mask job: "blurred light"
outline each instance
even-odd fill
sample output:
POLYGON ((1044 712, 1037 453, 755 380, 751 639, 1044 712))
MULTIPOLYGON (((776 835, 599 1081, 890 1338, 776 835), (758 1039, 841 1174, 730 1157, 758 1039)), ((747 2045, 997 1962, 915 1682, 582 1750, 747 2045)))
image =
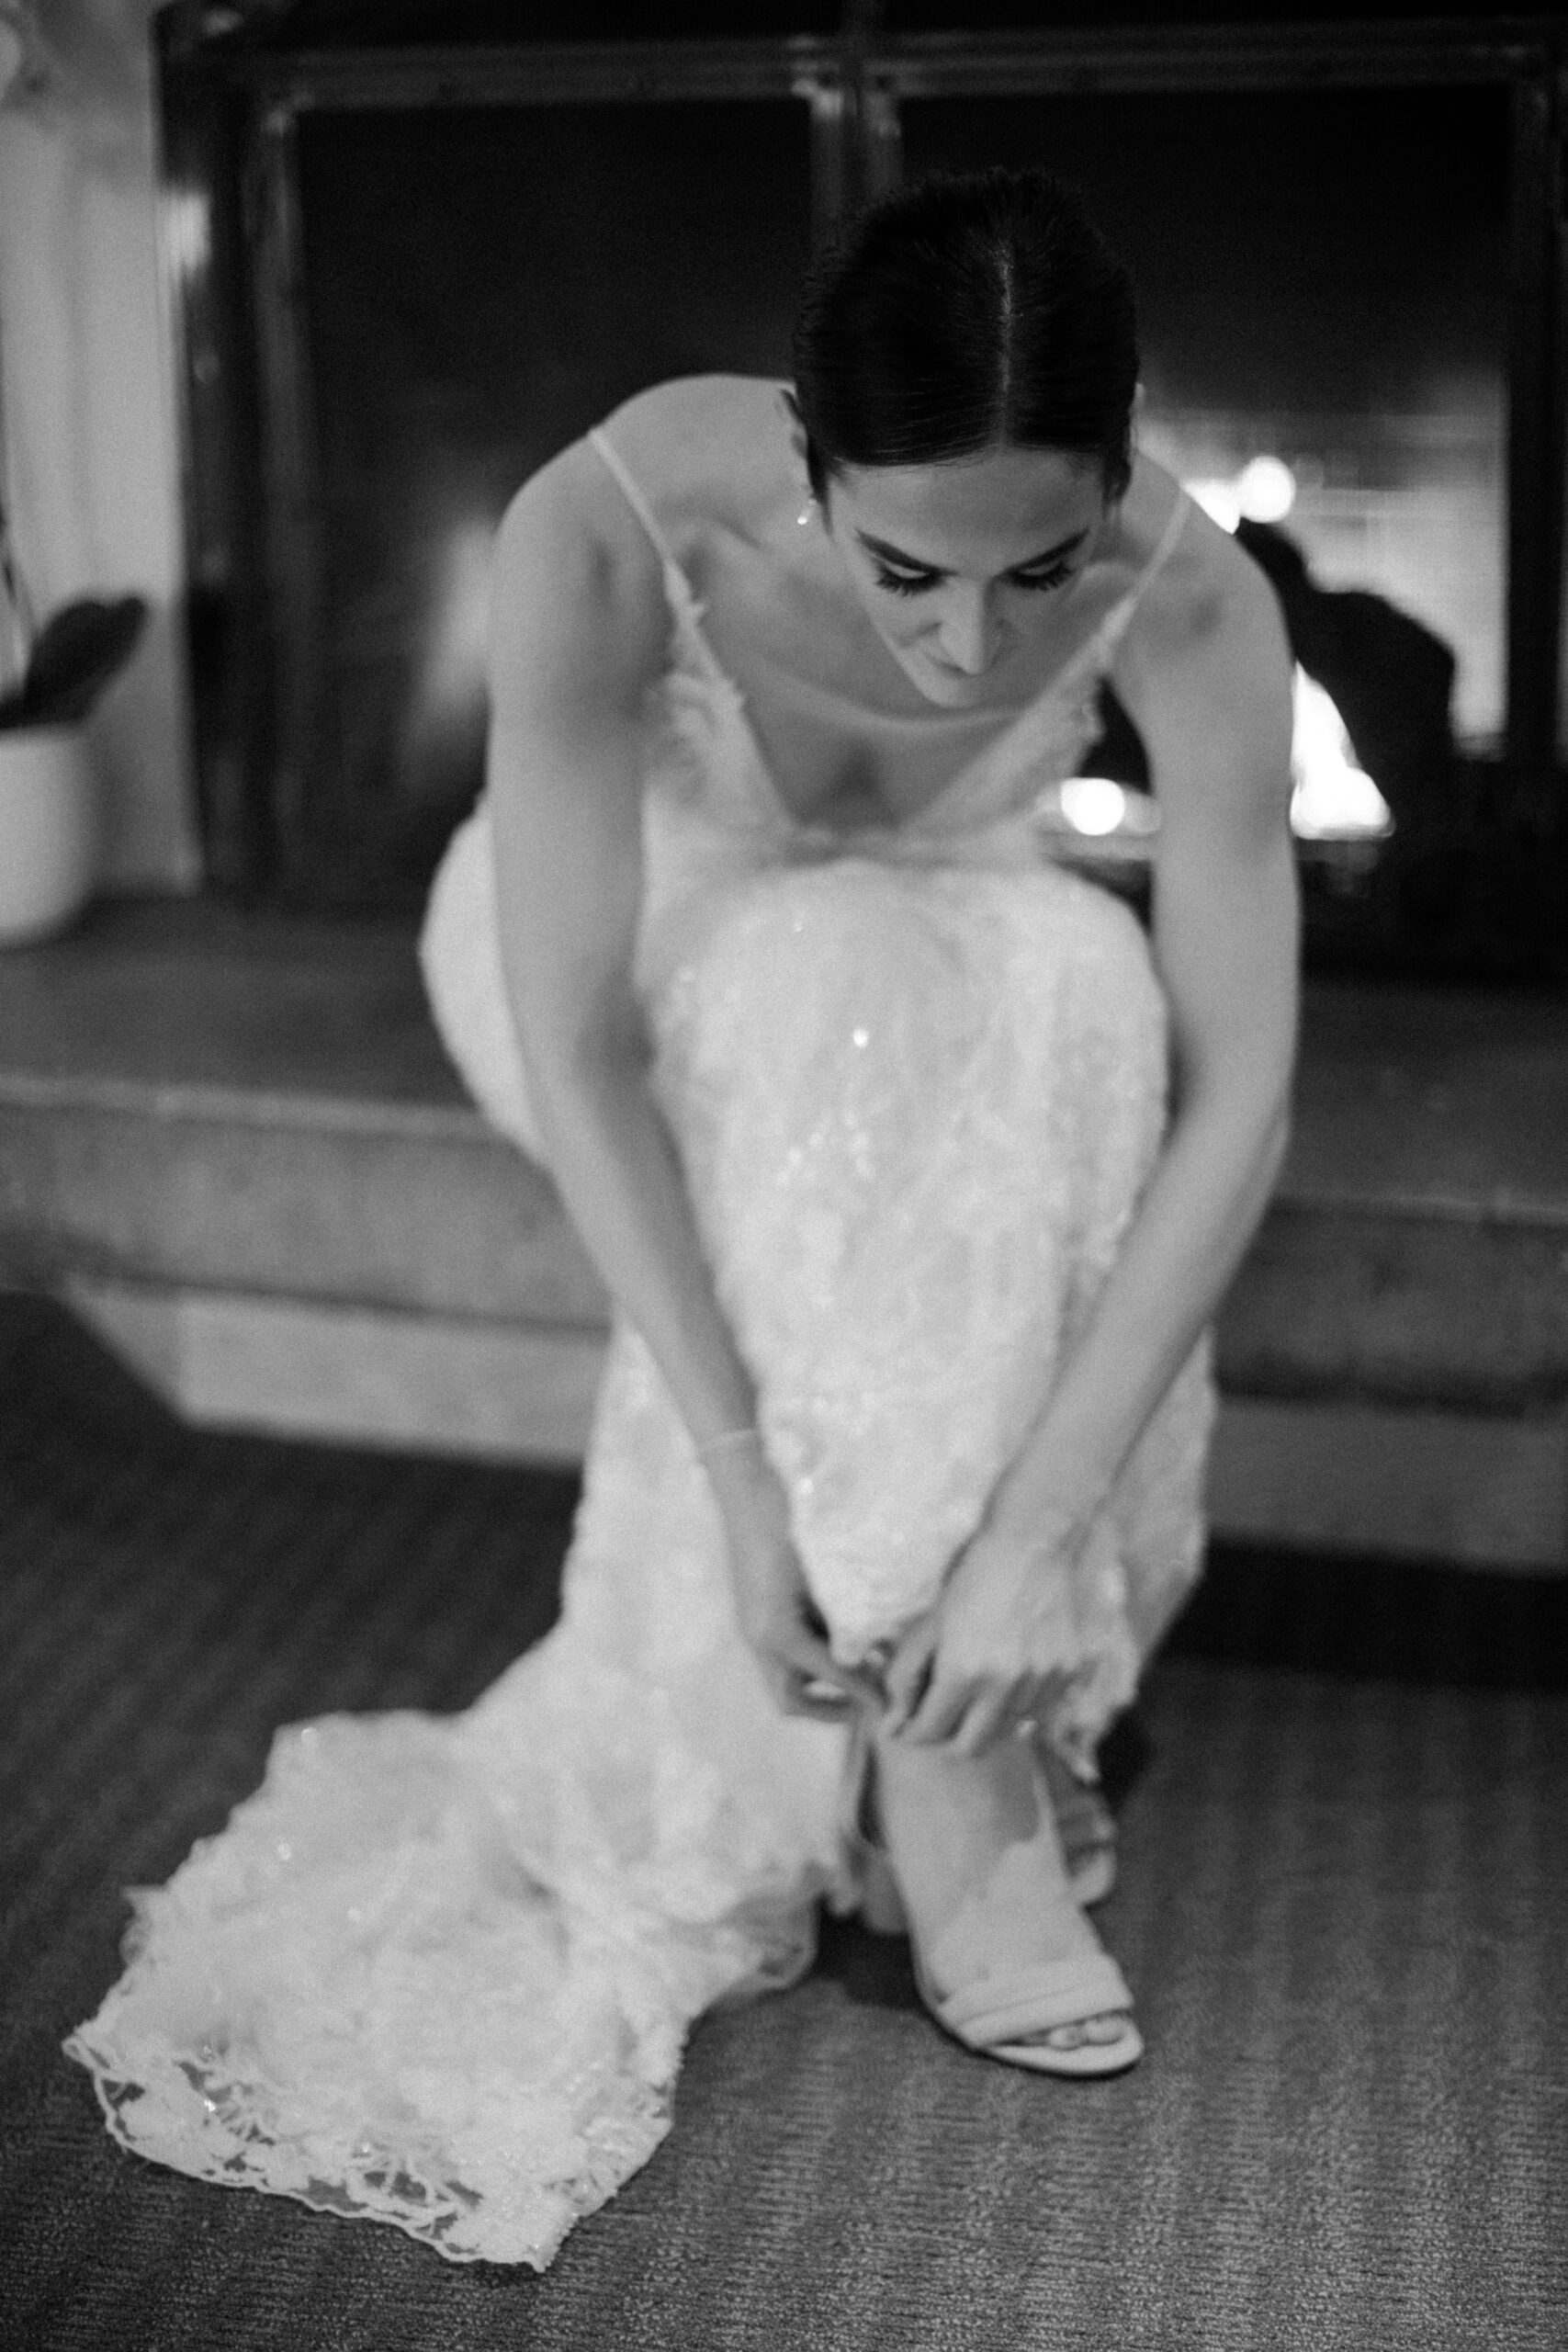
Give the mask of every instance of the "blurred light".
POLYGON ((1233 533, 1243 517, 1258 523, 1277 523, 1292 511, 1296 500, 1297 481, 1290 468, 1274 456, 1255 457, 1234 477, 1204 477, 1189 480, 1183 485, 1190 497, 1224 529, 1233 533))
MULTIPOLYGON (((1395 829, 1393 814, 1373 779, 1358 766, 1342 718, 1328 693, 1297 664, 1293 674, 1291 826, 1297 838, 1317 842, 1364 844, 1382 841, 1395 829)), ((1078 775, 1042 789, 1033 811, 1048 831, 1066 831, 1104 842, 1119 858, 1144 859, 1160 828, 1160 809, 1149 793, 1130 790, 1106 776, 1078 775)))
POLYGON ((1235 487, 1232 481, 1218 478, 1200 478, 1188 481, 1183 485, 1188 493, 1216 524, 1228 532, 1235 532, 1243 511, 1235 487))
POLYGON ((1280 522, 1293 508, 1298 484, 1290 468, 1275 457, 1260 456, 1250 460, 1237 478, 1235 486, 1240 514, 1249 520, 1266 525, 1280 522))
POLYGON ((454 530, 446 548, 442 589, 423 668, 423 698, 427 707, 465 704, 482 689, 487 665, 491 577, 495 525, 489 517, 464 523, 454 530))
POLYGON ((1060 787, 1060 803, 1063 813, 1073 829, 1086 835, 1103 836, 1115 832, 1122 827, 1127 814, 1127 795, 1122 786, 1112 780, 1093 776, 1077 776, 1065 781, 1060 787))
POLYGON ((1160 827, 1159 812, 1151 796, 1101 776, 1079 775, 1043 787, 1033 804, 1033 814, 1048 834, 1071 835, 1098 842, 1117 858, 1146 859, 1149 844, 1160 827))
POLYGON ((1297 837, 1313 840, 1365 841, 1385 838, 1393 829, 1393 814, 1372 778, 1356 765, 1350 741, 1337 708, 1327 693, 1297 664, 1293 683, 1292 788, 1290 822, 1297 837))
POLYGON ((165 193, 163 209, 164 233, 170 267, 176 277, 186 281, 204 273, 209 265, 211 248, 209 210, 206 196, 200 189, 175 187, 165 193))

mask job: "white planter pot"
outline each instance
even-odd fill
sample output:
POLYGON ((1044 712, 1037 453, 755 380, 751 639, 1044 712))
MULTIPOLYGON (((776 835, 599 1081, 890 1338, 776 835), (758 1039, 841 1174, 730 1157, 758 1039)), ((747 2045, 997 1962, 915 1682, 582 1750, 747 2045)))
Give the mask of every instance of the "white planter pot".
POLYGON ((0 730, 0 947, 31 942, 64 928, 82 909, 95 886, 98 847, 95 778, 83 729, 76 725, 0 730))

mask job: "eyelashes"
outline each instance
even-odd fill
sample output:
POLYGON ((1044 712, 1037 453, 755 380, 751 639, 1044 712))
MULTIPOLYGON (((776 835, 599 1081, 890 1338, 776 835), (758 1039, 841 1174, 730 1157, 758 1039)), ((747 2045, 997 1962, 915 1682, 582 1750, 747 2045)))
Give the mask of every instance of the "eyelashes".
MULTIPOLYGON (((875 583, 881 588, 897 595, 908 597, 930 594, 939 582, 932 575, 898 573, 879 566, 874 574, 875 583)), ((1072 576, 1072 566, 1063 561, 1040 573, 1010 575, 1010 584, 1027 592, 1045 592, 1057 588, 1072 576)))
POLYGON ((899 596, 914 596, 930 593, 935 583, 928 577, 899 574, 878 567, 874 574, 875 583, 881 588, 899 596))
POLYGON ((1065 561, 1051 566, 1042 573, 1016 576, 1012 583, 1023 589, 1042 592, 1052 590, 1063 584, 1074 576, 1074 566, 1065 561))

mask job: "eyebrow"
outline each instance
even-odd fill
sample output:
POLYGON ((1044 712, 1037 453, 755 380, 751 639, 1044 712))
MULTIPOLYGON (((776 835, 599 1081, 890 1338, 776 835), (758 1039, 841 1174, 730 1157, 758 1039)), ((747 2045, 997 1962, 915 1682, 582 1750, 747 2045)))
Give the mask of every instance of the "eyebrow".
MULTIPOLYGON (((946 569, 929 564, 867 533, 857 529, 854 536, 869 553, 881 560, 935 579, 943 579, 952 575, 946 569)), ((1055 545, 1009 568, 1007 572, 1013 574, 1032 570, 1068 554, 1080 546, 1089 537, 1088 529, 1081 529, 1055 545)))

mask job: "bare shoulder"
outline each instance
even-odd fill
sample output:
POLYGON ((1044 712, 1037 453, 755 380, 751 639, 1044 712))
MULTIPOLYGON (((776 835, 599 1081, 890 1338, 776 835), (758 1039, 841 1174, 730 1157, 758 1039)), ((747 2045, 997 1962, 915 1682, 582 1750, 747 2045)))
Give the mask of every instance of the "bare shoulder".
MULTIPOLYGON (((769 379, 725 376, 674 379, 642 390, 611 413, 599 427, 677 547, 687 527, 714 520, 743 528, 762 497, 777 495, 789 448, 778 384, 769 379)), ((584 435, 559 452, 524 484, 511 503, 501 526, 500 558, 515 571, 540 569, 563 588, 586 573, 604 574, 647 598, 660 594, 659 558, 641 523, 604 458, 584 435)))
POLYGON ((509 503, 497 532, 491 570, 490 676, 494 714, 503 723, 508 715, 610 687, 614 697, 630 708, 663 665, 670 633, 668 604, 658 554, 605 465, 584 440, 568 446, 526 481, 509 503))
MULTIPOLYGON (((1279 606, 1268 581, 1241 548, 1195 503, 1190 503, 1173 553, 1143 598, 1116 662, 1115 684, 1147 743, 1156 788, 1171 815, 1186 808, 1235 817, 1246 804, 1270 823, 1282 807, 1281 784, 1290 768, 1292 662, 1279 606)), ((1168 520, 1178 487, 1162 469, 1153 469, 1141 482, 1145 516, 1160 513, 1168 520)))
MULTIPOLYGON (((628 701, 661 670, 668 650, 669 611, 658 551, 609 466, 585 435, 565 447, 525 482, 512 500, 500 526, 492 578, 492 684, 504 699, 507 683, 561 681, 577 671, 616 681, 628 701)), ((673 379, 641 391, 610 413, 601 428, 682 556, 688 532, 714 520, 744 529, 760 496, 778 493, 762 477, 789 449, 778 385, 768 379, 708 375, 673 379)))
POLYGON ((634 396, 604 420, 604 431, 637 481, 676 523, 684 516, 742 523, 761 497, 775 495, 789 469, 790 445, 781 385, 773 379, 727 375, 708 375, 671 379, 634 396))
MULTIPOLYGON (((1206 663, 1282 654, 1285 640, 1277 601, 1265 575, 1231 537, 1190 498, 1173 552, 1144 599, 1127 645, 1142 665, 1154 673, 1199 660, 1206 663)), ((1139 459, 1133 494, 1142 499, 1138 518, 1143 538, 1154 539, 1184 493, 1170 473, 1147 459, 1139 459)))

